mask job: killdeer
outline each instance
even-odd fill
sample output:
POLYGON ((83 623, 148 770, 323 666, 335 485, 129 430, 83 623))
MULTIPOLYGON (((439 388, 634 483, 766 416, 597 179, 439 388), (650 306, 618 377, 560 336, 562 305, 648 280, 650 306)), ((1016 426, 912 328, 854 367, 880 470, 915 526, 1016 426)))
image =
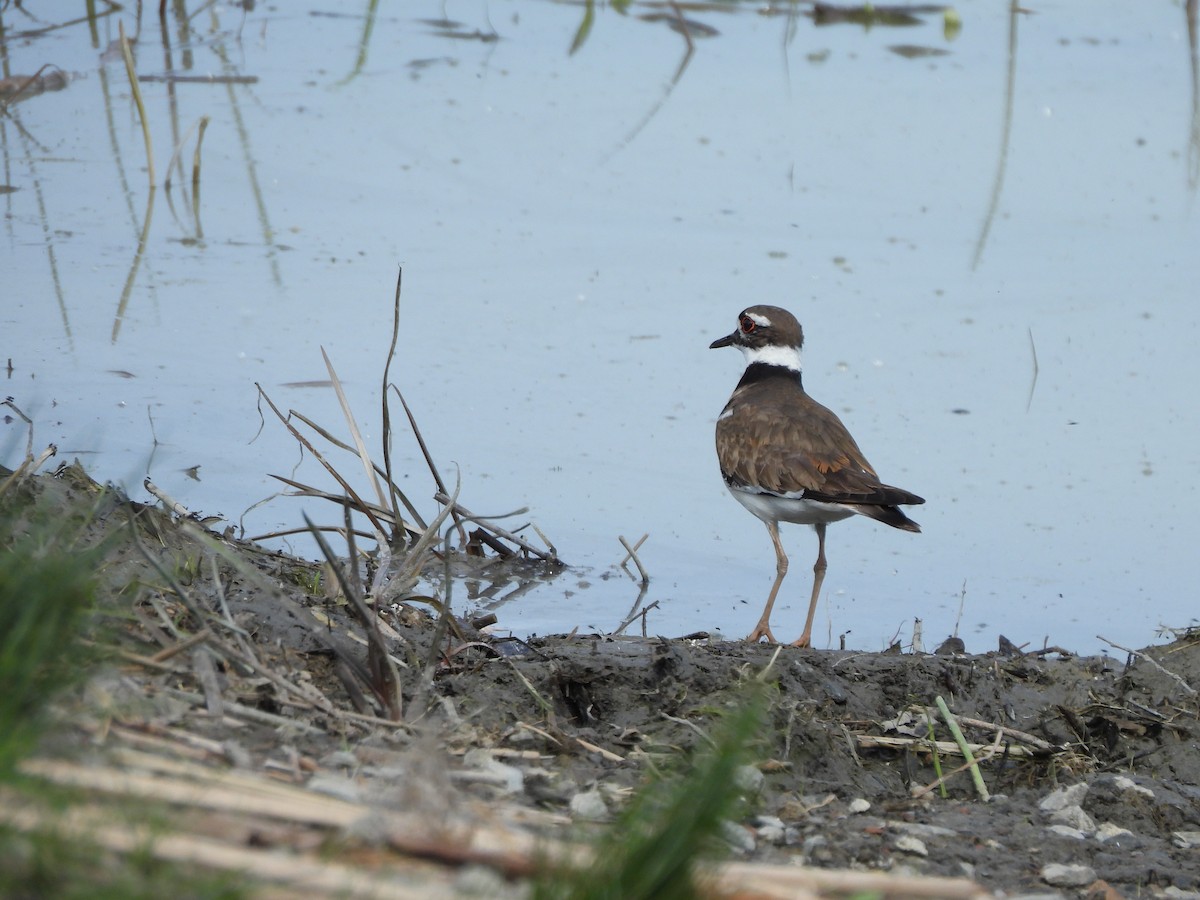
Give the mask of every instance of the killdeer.
POLYGON ((734 498, 766 525, 777 556, 776 577, 758 624, 746 640, 777 642, 769 627, 772 608, 788 567, 788 559, 779 538, 779 522, 814 525, 819 543, 811 597, 804 630, 793 646, 809 647, 814 615, 826 568, 825 539, 827 524, 860 514, 904 531, 919 532, 921 528, 897 507, 924 503, 923 497, 882 483, 839 418, 808 395, 802 386, 800 352, 804 336, 797 318, 780 307, 757 305, 742 311, 735 332, 712 343, 710 349, 735 346, 746 356, 746 370, 716 423, 716 449, 723 480, 734 498))

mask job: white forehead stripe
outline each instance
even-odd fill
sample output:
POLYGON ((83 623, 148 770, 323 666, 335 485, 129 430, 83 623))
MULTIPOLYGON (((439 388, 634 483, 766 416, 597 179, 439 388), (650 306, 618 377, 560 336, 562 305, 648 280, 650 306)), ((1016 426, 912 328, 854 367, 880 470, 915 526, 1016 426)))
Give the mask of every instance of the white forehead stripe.
POLYGON ((770 327, 772 323, 769 318, 760 314, 747 312, 746 315, 757 325, 761 327, 770 327))
POLYGON ((775 345, 766 345, 759 347, 740 346, 748 366, 755 363, 784 367, 797 372, 801 371, 801 361, 799 349, 795 347, 775 345))

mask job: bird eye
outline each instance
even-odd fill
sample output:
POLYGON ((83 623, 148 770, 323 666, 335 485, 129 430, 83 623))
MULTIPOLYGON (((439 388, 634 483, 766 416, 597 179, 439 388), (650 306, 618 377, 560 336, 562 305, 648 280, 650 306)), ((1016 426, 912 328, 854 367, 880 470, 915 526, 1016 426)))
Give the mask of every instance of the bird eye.
POLYGON ((743 334, 749 334, 755 331, 757 324, 748 316, 743 316, 740 320, 740 329, 743 334))

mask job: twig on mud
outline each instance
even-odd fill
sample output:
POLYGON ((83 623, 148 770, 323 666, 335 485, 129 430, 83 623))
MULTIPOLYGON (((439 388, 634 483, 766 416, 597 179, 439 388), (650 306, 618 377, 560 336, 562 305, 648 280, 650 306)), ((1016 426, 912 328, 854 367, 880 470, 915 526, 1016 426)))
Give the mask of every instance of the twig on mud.
MULTIPOLYGON (((961 750, 970 770, 976 790, 982 801, 986 802, 991 798, 972 753, 958 724, 943 698, 939 695, 935 699, 936 704, 961 750)), ((997 735, 998 742, 1002 732, 997 735)))
POLYGON ((641 583, 644 585, 648 584, 650 580, 648 574, 636 552, 648 538, 648 533, 645 533, 632 547, 623 536, 618 536, 619 541, 626 550, 626 555, 618 565, 627 571, 627 562, 632 559, 641 577, 641 583))
POLYGON ((516 721, 516 727, 530 731, 538 735, 559 746, 562 746, 562 742, 559 738, 548 732, 542 729, 522 721, 516 721))
POLYGON ((1192 687, 1178 675, 1165 668, 1156 660, 1144 652, 1125 647, 1097 634, 1096 638, 1114 647, 1146 661, 1163 674, 1175 680, 1188 694, 1195 695, 1199 692, 1192 687))
POLYGON ((487 518, 476 515, 449 496, 443 490, 434 495, 434 500, 466 519, 484 526, 498 536, 515 544, 526 552, 546 562, 556 563, 560 562, 555 553, 543 551, 533 546, 515 534, 502 528, 487 518))
POLYGON ((172 657, 208 640, 213 634, 210 628, 205 628, 185 639, 155 654, 148 658, 154 663, 164 663, 172 657))
POLYGON ((847 746, 858 768, 864 768, 864 765, 857 751, 855 744, 854 736, 846 725, 842 722, 841 730, 847 743, 847 746))
MULTIPOLYGON (((300 733, 325 734, 325 730, 309 724, 299 719, 281 716, 251 707, 248 707, 234 701, 224 701, 224 714, 229 716, 270 725, 277 728, 290 729, 300 733)), ((205 702, 202 694, 169 687, 164 689, 165 694, 199 706, 205 702)))
POLYGON ((1001 732, 1007 736, 1047 753, 1062 752, 1068 748, 1064 745, 1055 745, 1045 740, 1027 732, 1016 730, 1006 726, 960 715, 957 717, 960 724, 992 731, 1001 732))
MULTIPOLYGON (((955 741, 933 741, 921 736, 898 736, 874 735, 856 732, 850 732, 854 735, 857 746, 862 749, 879 749, 883 748, 896 750, 905 749, 936 751, 945 754, 961 754, 961 748, 955 741)), ((1023 746, 1010 746, 1007 752, 1010 757, 1022 759, 1040 759, 1040 753, 1023 746)), ((983 753, 993 744, 989 743, 968 743, 967 747, 974 753, 983 753)), ((976 761, 983 761, 978 756, 976 761)))
POLYGON ((542 696, 515 664, 512 660, 507 657, 501 658, 508 663, 523 685, 531 695, 544 714, 553 715, 553 705, 542 696))
POLYGON ((626 762, 626 759, 615 753, 576 736, 572 738, 577 744, 587 751, 597 753, 607 760, 613 762, 626 762))

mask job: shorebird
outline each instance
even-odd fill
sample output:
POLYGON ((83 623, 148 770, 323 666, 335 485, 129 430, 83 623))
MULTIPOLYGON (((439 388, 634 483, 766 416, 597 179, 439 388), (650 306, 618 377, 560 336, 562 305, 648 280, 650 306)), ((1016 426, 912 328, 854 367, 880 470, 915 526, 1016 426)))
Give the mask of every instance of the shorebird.
POLYGON ((919 532, 921 528, 898 507, 925 503, 922 497, 881 482, 839 417, 806 394, 801 379, 802 327, 793 315, 780 307, 757 305, 747 308, 738 316, 738 327, 729 335, 712 342, 710 349, 733 346, 743 351, 747 369, 716 422, 716 450, 723 479, 732 496, 767 526, 777 558, 776 577, 760 619, 746 640, 778 643, 770 628, 771 610, 788 569, 788 558, 779 539, 779 522, 813 525, 819 541, 812 591, 804 631, 792 646, 810 647, 813 619, 826 569, 825 542, 827 524, 859 514, 905 531, 919 532))

